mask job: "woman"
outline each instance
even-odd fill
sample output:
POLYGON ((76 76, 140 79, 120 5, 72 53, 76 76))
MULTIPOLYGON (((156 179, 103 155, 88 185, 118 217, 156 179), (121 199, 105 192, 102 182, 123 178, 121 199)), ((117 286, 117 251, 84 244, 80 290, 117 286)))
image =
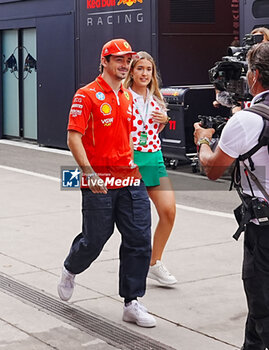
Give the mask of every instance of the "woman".
POLYGON ((175 218, 175 202, 174 193, 166 171, 161 150, 161 144, 158 134, 165 126, 169 121, 166 111, 166 105, 160 92, 155 62, 149 54, 142 51, 138 53, 139 58, 133 60, 130 71, 125 82, 125 86, 132 92, 134 101, 133 116, 133 126, 132 137, 134 148, 134 161, 138 166, 149 195, 155 206, 159 216, 159 221, 156 228, 153 241, 152 255, 148 277, 155 280, 164 285, 171 285, 177 282, 176 278, 170 274, 161 261, 163 251, 172 230, 175 218))

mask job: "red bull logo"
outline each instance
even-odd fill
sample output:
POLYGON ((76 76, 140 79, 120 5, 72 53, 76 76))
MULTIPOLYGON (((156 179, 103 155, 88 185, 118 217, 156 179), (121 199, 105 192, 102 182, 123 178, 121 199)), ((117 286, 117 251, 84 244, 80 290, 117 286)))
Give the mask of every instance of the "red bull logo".
MULTIPOLYGON (((88 9, 109 7, 116 6, 116 0, 87 0, 87 7, 88 9)), ((143 3, 143 0, 119 0, 117 3, 118 6, 123 4, 124 5, 131 6, 136 3, 143 3)))
POLYGON ((93 9, 94 8, 101 8, 115 6, 116 4, 116 0, 87 0, 87 8, 93 9))
POLYGON ((129 6, 131 6, 136 3, 143 3, 143 0, 119 0, 117 4, 118 6, 122 4, 129 6))

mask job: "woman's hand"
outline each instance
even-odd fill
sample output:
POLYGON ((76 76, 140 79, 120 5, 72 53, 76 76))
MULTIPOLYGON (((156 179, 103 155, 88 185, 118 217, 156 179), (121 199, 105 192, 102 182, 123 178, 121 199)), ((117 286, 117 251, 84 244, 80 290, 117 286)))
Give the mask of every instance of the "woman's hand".
POLYGON ((162 124, 166 124, 168 122, 168 118, 167 114, 166 114, 156 110, 152 112, 153 120, 155 122, 162 124))

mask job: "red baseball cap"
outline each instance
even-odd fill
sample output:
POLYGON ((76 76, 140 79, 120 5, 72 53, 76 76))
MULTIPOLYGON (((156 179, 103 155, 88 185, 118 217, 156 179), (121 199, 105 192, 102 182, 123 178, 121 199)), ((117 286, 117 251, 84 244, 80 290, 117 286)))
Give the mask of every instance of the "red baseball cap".
POLYGON ((101 57, 104 57, 110 55, 114 55, 118 56, 121 55, 130 54, 134 57, 132 58, 139 58, 136 52, 134 51, 132 51, 132 49, 129 43, 124 39, 114 39, 108 42, 104 45, 102 50, 101 57))

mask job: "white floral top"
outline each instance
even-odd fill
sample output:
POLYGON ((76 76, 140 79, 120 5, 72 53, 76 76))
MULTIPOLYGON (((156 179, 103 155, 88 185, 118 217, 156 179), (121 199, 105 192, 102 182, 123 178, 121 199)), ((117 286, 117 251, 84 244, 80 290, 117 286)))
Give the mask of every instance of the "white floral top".
POLYGON ((129 89, 133 96, 133 118, 132 137, 134 148, 134 150, 145 152, 155 152, 161 150, 161 144, 158 133, 159 127, 159 123, 153 121, 152 116, 152 112, 155 110, 160 111, 162 109, 156 100, 155 100, 153 95, 149 95, 149 91, 148 90, 146 102, 143 97, 135 92, 130 88, 129 89), (143 131, 147 133, 147 145, 140 145, 140 136, 143 131))

